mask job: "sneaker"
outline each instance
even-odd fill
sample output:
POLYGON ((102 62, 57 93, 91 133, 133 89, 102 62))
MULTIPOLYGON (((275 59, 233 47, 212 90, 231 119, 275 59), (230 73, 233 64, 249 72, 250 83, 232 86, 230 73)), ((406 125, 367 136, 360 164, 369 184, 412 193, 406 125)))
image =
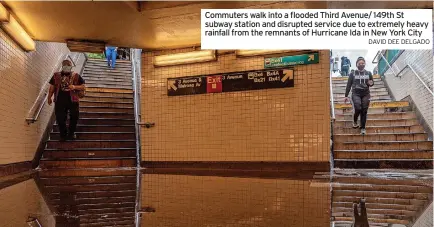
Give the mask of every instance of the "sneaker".
POLYGON ((358 123, 357 122, 353 122, 353 126, 351 127, 355 128, 359 128, 360 127, 358 123))
POLYGON ((77 137, 75 133, 71 134, 73 135, 68 135, 68 139, 71 140, 75 140, 77 137))
POLYGON ((361 129, 361 135, 366 135, 366 129, 361 129))

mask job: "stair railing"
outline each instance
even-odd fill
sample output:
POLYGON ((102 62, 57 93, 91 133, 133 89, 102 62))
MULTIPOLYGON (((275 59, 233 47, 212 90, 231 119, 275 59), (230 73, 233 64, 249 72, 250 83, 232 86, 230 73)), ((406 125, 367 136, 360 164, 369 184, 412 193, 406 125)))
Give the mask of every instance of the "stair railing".
MULTIPOLYGON (((375 60, 378 55, 382 58, 392 71, 392 72, 395 77, 399 77, 402 76, 402 72, 406 69, 410 69, 413 73, 424 86, 432 96, 434 96, 433 89, 432 91, 429 87, 423 80, 420 76, 409 63, 405 63, 407 64, 397 73, 396 74, 389 62, 385 57, 381 51, 378 51, 377 54, 372 62, 373 64, 378 63, 378 60, 376 63, 375 60)), ((399 69, 397 65, 395 66, 399 69)))
POLYGON ((136 189, 135 212, 135 226, 140 227, 141 225, 140 213, 141 205, 140 193, 141 185, 141 174, 140 170, 141 162, 141 125, 140 121, 141 117, 140 108, 141 74, 140 68, 141 66, 141 49, 130 49, 130 58, 133 77, 132 76, 133 84, 133 90, 134 110, 135 124, 136 146, 136 189))
MULTIPOLYGON (((40 114, 48 99, 48 88, 49 80, 52 78, 50 77, 44 84, 41 89, 34 103, 28 113, 28 117, 25 119, 27 123, 28 124, 35 123, 39 118, 40 114)), ((80 72, 82 73, 84 68, 84 64, 86 63, 87 57, 82 53, 70 53, 62 60, 66 60, 69 59, 72 63, 75 68, 76 64, 82 55, 86 58, 86 59, 83 64, 82 68, 80 72), (73 55, 74 59, 70 56, 73 55)), ((60 60, 62 56, 60 56, 58 60, 58 64, 54 67, 53 68, 50 74, 51 75, 53 75, 55 71, 59 71, 61 68, 61 63, 62 61, 60 60)))

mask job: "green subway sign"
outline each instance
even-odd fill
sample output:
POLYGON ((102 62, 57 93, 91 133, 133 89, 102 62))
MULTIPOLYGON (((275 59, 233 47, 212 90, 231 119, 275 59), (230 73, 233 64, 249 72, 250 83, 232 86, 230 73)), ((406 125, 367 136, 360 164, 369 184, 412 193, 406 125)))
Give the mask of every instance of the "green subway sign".
POLYGON ((317 53, 309 53, 311 54, 306 54, 290 56, 279 57, 267 58, 264 59, 264 67, 267 68, 271 68, 282 67, 298 65, 315 64, 319 63, 319 54, 317 53))

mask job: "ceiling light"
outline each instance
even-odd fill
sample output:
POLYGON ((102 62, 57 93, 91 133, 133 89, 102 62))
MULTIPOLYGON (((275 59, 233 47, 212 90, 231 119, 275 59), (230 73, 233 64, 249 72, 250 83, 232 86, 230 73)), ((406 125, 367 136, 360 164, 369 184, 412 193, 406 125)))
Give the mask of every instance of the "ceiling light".
POLYGON ((0 2, 0 23, 4 22, 8 22, 9 20, 10 13, 9 12, 0 2))
POLYGON ((9 15, 9 22, 1 24, 2 29, 16 42, 26 51, 30 51, 35 50, 36 46, 35 42, 32 39, 18 22, 14 17, 13 15, 9 15))
POLYGON ((236 53, 237 56, 256 56, 261 55, 274 54, 278 53, 289 52, 293 50, 237 50, 236 53))
POLYGON ((216 60, 216 51, 214 50, 204 50, 200 51, 196 51, 183 53, 179 53, 166 55, 155 56, 154 59, 154 63, 153 61, 154 66, 167 66, 174 65, 187 64, 205 62, 212 61, 216 60))

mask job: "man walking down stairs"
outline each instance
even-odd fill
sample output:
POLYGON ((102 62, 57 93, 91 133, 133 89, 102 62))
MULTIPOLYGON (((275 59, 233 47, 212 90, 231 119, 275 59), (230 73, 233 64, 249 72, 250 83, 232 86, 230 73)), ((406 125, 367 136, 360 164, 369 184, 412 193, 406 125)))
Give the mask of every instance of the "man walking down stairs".
POLYGON ((333 152, 335 168, 432 168, 433 149, 433 142, 429 139, 427 134, 417 118, 415 113, 411 108, 409 102, 403 101, 393 101, 382 79, 378 75, 374 75, 374 86, 370 88, 370 93, 371 99, 368 112, 366 128, 366 135, 360 135, 360 129, 353 129, 353 112, 351 104, 344 103, 345 90, 347 83, 347 78, 341 77, 337 78, 333 78, 333 88, 334 106, 336 115, 336 119, 333 125, 333 152))
POLYGON ((107 61, 95 59, 89 59, 85 66, 83 77, 86 81, 87 88, 85 97, 80 100, 80 118, 77 127, 76 136, 76 140, 65 142, 60 141, 60 136, 58 130, 57 123, 55 123, 41 160, 40 165, 41 168, 88 168, 111 167, 136 167, 136 145, 135 136, 134 105, 132 84, 131 61, 118 61, 115 69, 107 69, 107 61))

